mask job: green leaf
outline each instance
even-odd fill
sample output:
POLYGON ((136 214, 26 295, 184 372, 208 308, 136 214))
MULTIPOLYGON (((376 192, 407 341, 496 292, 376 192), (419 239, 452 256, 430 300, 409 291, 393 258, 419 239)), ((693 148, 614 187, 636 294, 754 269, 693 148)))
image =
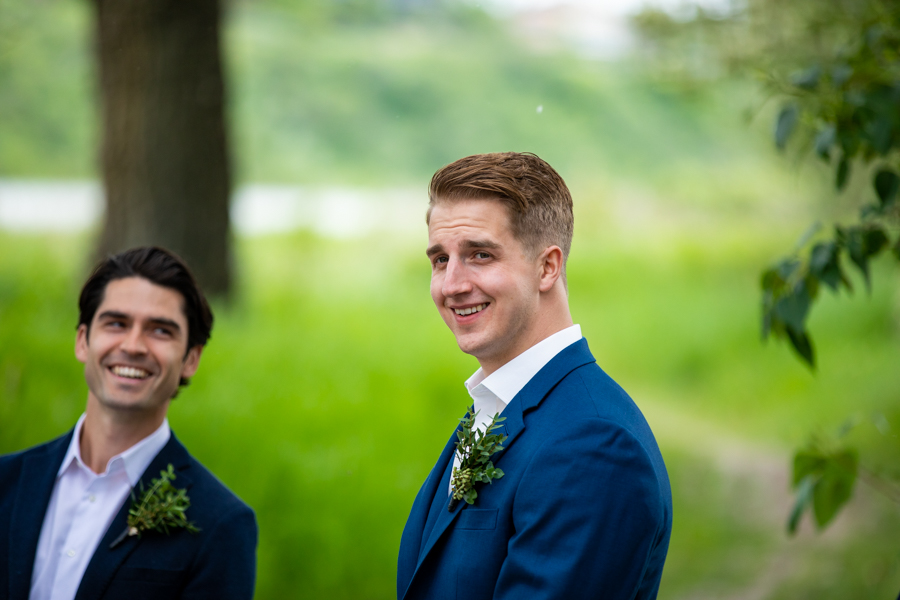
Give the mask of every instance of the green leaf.
POLYGON ((795 534, 804 510, 809 506, 812 498, 812 492, 816 478, 811 475, 807 475, 801 481, 796 495, 795 502, 790 514, 787 527, 790 535, 795 534))
POLYGON ((817 64, 791 77, 791 83, 799 88, 807 90, 812 90, 817 87, 821 74, 821 69, 817 64))
POLYGON ((815 369, 815 360, 814 351, 811 340, 805 331, 796 332, 791 328, 786 328, 785 330, 793 347, 804 361, 812 368, 815 369))
POLYGON ((844 189, 849 175, 850 167, 846 152, 839 162, 836 172, 835 185, 836 189, 840 191, 844 189))
POLYGON ((814 447, 808 447, 796 452, 794 458, 792 484, 795 489, 804 479, 812 475, 819 475, 822 471, 824 462, 821 451, 814 447))
POLYGON ((857 476, 858 464, 858 457, 856 452, 850 448, 839 453, 827 456, 821 476, 814 486, 813 495, 813 509, 817 525, 821 528, 828 524, 834 518, 841 507, 850 499, 857 476))
POLYGON ((797 123, 799 114, 798 107, 794 104, 790 104, 782 108, 777 119, 774 136, 776 145, 778 149, 783 149, 786 145, 787 141, 794 129, 797 123))
POLYGON ((863 274, 868 289, 870 289, 870 284, 868 264, 868 256, 864 248, 864 240, 860 228, 856 227, 840 228, 842 235, 844 244, 852 261, 863 274))
POLYGON ((847 249, 848 255, 863 275, 868 289, 871 293, 871 283, 868 264, 870 258, 880 252, 889 242, 887 235, 879 225, 867 224, 862 226, 855 226, 843 228, 837 226, 838 239, 847 249))
POLYGON ((830 151, 835 142, 836 136, 836 127, 832 124, 828 124, 819 131, 815 139, 815 150, 818 156, 827 160, 830 156, 830 151))
POLYGON ((889 241, 887 234, 880 226, 874 225, 869 225, 863 232, 865 252, 871 257, 877 254, 888 245, 889 241))
POLYGON ((775 310, 776 314, 788 327, 796 332, 802 332, 805 328, 805 321, 811 302, 809 291, 805 281, 803 281, 794 286, 790 293, 784 295, 775 303, 775 310))
POLYGON ((873 184, 881 205, 883 208, 892 204, 897 194, 898 188, 900 188, 900 177, 892 171, 886 169, 882 169, 875 175, 873 184))
POLYGON ((763 272, 760 281, 760 285, 763 291, 773 291, 777 285, 783 284, 783 279, 780 277, 776 268, 770 268, 763 272))
POLYGON ((777 266, 778 274, 785 282, 798 270, 801 264, 800 261, 795 258, 789 258, 781 261, 777 266))
POLYGON ((854 72, 853 68, 846 64, 839 64, 832 69, 831 76, 832 82, 835 87, 842 87, 850 78, 854 72))
POLYGON ((836 293, 842 284, 852 291, 849 281, 844 274, 840 266, 839 259, 840 248, 836 242, 832 241, 820 242, 813 247, 810 254, 810 273, 822 282, 829 286, 836 293))

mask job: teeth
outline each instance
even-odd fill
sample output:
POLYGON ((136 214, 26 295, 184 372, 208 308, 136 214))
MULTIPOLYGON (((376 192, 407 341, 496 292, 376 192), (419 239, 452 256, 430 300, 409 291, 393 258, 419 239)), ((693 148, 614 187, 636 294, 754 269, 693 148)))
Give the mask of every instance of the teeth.
POLYGON ((487 303, 483 303, 471 308, 459 309, 454 309, 456 314, 462 316, 468 315, 479 312, 487 307, 487 303))
POLYGON ((146 371, 138 368, 125 366, 114 366, 111 370, 116 375, 129 378, 140 379, 146 378, 150 374, 146 371))

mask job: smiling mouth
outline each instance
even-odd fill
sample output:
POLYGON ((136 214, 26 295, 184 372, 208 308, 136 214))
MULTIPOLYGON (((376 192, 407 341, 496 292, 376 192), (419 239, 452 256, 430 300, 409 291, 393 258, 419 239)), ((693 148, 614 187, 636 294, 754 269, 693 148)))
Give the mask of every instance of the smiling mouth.
POLYGON ((150 373, 146 370, 135 367, 117 365, 110 368, 110 369, 115 375, 131 379, 144 379, 150 376, 150 373))
POLYGON ((465 316, 473 314, 479 312, 483 310, 487 307, 489 303, 483 303, 473 307, 459 309, 455 308, 453 309, 456 314, 460 316, 465 316))

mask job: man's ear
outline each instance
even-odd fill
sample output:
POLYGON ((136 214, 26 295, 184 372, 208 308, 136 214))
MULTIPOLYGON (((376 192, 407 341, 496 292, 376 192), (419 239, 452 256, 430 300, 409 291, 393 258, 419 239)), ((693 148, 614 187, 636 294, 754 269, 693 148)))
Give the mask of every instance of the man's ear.
POLYGON ((87 325, 83 324, 78 326, 76 335, 75 350, 75 356, 79 362, 84 363, 87 361, 88 353, 88 330, 87 325))
POLYGON ((542 252, 539 258, 540 272, 540 277, 539 290, 542 292, 549 292, 562 275, 563 261, 563 255, 562 251, 559 247, 554 245, 547 248, 542 252))
POLYGON ((184 359, 181 374, 181 378, 188 379, 195 374, 199 366, 199 362, 202 354, 203 346, 197 345, 189 349, 184 359))

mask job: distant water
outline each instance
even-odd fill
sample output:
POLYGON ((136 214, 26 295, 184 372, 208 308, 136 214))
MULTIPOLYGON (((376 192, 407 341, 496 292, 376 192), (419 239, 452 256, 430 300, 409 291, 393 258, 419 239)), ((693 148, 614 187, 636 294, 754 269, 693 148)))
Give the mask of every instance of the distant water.
MULTIPOLYGON (((236 189, 230 211, 233 227, 240 236, 255 236, 306 229, 328 237, 351 238, 377 232, 425 234, 424 217, 427 201, 424 191, 409 188, 383 189, 289 186, 253 184, 236 189)), ((83 230, 98 225, 102 218, 104 207, 102 188, 97 182, 0 179, 0 229, 19 232, 70 232, 83 230)))

